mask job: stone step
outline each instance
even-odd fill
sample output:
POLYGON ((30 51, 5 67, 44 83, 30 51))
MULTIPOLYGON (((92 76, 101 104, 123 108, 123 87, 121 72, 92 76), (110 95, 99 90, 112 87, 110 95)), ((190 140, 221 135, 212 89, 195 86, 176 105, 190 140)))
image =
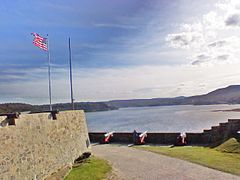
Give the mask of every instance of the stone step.
POLYGON ((203 133, 210 133, 211 131, 211 129, 205 129, 204 128, 203 133))
POLYGON ((219 126, 212 126, 211 129, 214 130, 219 129, 221 127, 219 126))
POLYGON ((219 123, 219 126, 224 126, 224 127, 228 126, 229 123, 227 122, 223 122, 225 123, 219 123))
POLYGON ((231 123, 240 123, 240 119, 228 119, 228 122, 231 123))

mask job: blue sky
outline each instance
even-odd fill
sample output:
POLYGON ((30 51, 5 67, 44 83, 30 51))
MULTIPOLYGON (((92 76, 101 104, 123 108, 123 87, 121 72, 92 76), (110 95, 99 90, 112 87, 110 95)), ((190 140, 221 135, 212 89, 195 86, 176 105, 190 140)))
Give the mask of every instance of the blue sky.
MULTIPOLYGON (((82 67, 105 67, 131 65, 139 64, 135 60, 131 61, 123 59, 114 59, 110 56, 104 54, 110 54, 123 52, 127 52, 129 44, 126 41, 144 33, 149 22, 155 15, 154 11, 161 10, 164 16, 160 18, 158 24, 171 18, 171 14, 167 12, 169 4, 164 1, 160 3, 153 2, 149 3, 144 1, 134 0, 130 1, 126 0, 121 0, 111 1, 107 0, 103 1, 38 1, 28 1, 21 0, 17 1, 6 1, 1 4, 1 19, 2 40, 7 43, 2 46, 2 57, 7 60, 5 63, 10 65, 9 61, 15 65, 18 64, 25 66, 38 66, 44 58, 43 54, 29 44, 32 38, 30 35, 31 32, 37 32, 43 36, 49 33, 51 46, 52 60, 54 64, 63 65, 67 64, 67 38, 71 36, 74 55, 76 58, 76 64, 82 67), (155 9, 155 4, 159 4, 157 5, 163 8, 155 9), (10 56, 10 54, 15 54, 15 56, 10 56)), ((164 29, 170 27, 163 27, 162 32, 164 29)), ((175 1, 172 6, 176 6, 175 1)))
POLYGON ((0 6, 1 38, 2 42, 0 46, 0 102, 23 102, 36 104, 48 102, 47 79, 47 57, 45 52, 33 46, 31 32, 36 32, 43 36, 49 35, 52 66, 53 96, 53 102, 69 102, 68 67, 68 37, 71 37, 72 45, 75 101, 94 101, 115 99, 163 97, 169 97, 181 95, 190 95, 207 92, 216 88, 230 84, 238 84, 238 76, 236 67, 238 54, 234 49, 238 46, 238 39, 240 22, 239 7, 237 0, 216 0, 210 1, 175 0, 171 1, 159 0, 146 1, 142 0, 87 0, 48 0, 36 1, 18 0, 12 1, 2 0, 0 6))

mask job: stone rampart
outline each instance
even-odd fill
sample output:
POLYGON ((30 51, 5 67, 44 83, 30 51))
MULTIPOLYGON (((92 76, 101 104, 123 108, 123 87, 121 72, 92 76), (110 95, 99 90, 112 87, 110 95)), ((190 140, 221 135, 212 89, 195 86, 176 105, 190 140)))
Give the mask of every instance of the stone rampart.
MULTIPOLYGON (((52 117, 51 113, 25 114, 19 116, 19 118, 15 119, 15 125, 11 125, 0 128, 0 136, 1 140, 0 151, 0 179, 12 179, 26 180, 33 179, 43 179, 62 168, 67 166, 71 166, 74 161, 85 152, 91 152, 91 150, 85 116, 83 111, 63 111, 56 114, 56 119, 52 117)), ((6 121, 6 117, 0 117, 0 122, 6 121)))
MULTIPOLYGON (((154 132, 150 132, 148 133, 147 134, 146 143, 157 144, 174 144, 176 140, 180 133, 167 133, 161 132, 163 133, 154 132)), ((131 132, 115 132, 114 135, 112 139, 112 142, 127 143, 133 143, 133 133, 131 132)), ((202 142, 202 133, 187 133, 187 135, 189 143, 194 144, 201 144, 202 142)), ((100 142, 106 132, 90 132, 89 135, 91 142, 100 142)))
POLYGON ((219 123, 219 125, 217 126, 213 126, 210 128, 212 129, 204 130, 202 134, 202 139, 203 143, 208 144, 210 144, 214 146, 218 145, 230 138, 232 137, 236 137, 238 136, 237 133, 240 129, 240 119, 229 119, 228 122, 223 123, 219 123))
MULTIPOLYGON (((205 130, 201 133, 186 133, 187 136, 187 140, 188 144, 196 144, 213 145, 217 145, 232 137, 238 136, 236 132, 240 130, 240 119, 229 119, 228 122, 224 123, 220 123, 219 126, 214 126, 210 129, 209 130, 205 130)), ((181 133, 166 133, 151 132, 147 133, 146 143, 161 144, 173 144, 175 143, 177 138, 180 134, 181 133)), ((113 142, 126 143, 133 143, 133 133, 131 132, 115 132, 112 140, 113 142)), ((106 132, 90 132, 89 135, 91 142, 99 142, 103 137, 106 132)))

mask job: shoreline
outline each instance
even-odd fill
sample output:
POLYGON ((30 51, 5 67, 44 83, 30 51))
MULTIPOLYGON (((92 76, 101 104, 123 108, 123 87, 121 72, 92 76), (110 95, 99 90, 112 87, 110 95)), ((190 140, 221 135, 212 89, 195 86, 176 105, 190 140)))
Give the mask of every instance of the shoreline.
POLYGON ((235 108, 237 109, 233 109, 221 110, 214 110, 211 112, 240 112, 240 108, 235 108))

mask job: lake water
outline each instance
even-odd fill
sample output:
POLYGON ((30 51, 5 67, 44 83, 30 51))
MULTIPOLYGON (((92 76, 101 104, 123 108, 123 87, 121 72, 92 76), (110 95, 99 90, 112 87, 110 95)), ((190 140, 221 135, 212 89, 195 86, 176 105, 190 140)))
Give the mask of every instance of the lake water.
POLYGON ((203 105, 199 106, 186 105, 182 106, 164 106, 146 107, 122 108, 118 110, 111 111, 97 112, 86 113, 87 122, 88 126, 90 132, 105 131, 131 132, 135 129, 138 131, 161 132, 202 132, 203 129, 208 129, 212 126, 217 125, 221 122, 226 122, 230 118, 240 118, 240 112, 211 112, 214 110, 223 110, 229 109, 240 108, 240 105, 203 105))

